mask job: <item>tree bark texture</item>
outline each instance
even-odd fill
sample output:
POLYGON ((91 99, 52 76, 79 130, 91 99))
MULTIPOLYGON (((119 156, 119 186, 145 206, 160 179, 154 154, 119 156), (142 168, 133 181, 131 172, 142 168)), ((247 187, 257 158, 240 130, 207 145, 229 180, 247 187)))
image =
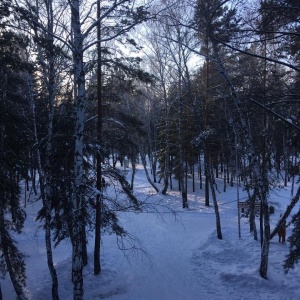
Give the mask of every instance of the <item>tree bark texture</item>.
POLYGON ((76 115, 74 137, 75 142, 74 153, 74 182, 72 194, 72 228, 71 232, 72 248, 72 270, 73 292, 74 300, 79 300, 83 299, 83 278, 82 274, 83 268, 83 240, 84 236, 82 231, 84 227, 83 225, 84 219, 83 221, 82 209, 84 204, 83 193, 83 144, 85 115, 85 77, 83 57, 83 37, 81 32, 80 11, 80 4, 79 0, 70 0, 71 14, 71 21, 73 36, 73 63, 74 69, 75 95, 75 113, 76 115))

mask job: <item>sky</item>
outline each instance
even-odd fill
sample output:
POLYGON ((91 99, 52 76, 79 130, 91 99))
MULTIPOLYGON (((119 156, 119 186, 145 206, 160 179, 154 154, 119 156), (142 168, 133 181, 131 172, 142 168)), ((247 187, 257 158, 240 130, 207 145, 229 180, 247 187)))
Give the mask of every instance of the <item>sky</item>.
MULTIPOLYGON (((119 217, 121 223, 131 236, 130 243, 123 244, 129 246, 135 245, 133 249, 121 252, 119 243, 114 235, 104 235, 102 239, 101 250, 102 273, 97 276, 93 276, 93 237, 91 232, 88 245, 89 263, 84 270, 85 299, 136 300, 224 300, 253 299, 292 300, 300 299, 300 271, 298 265, 286 275, 282 266, 289 249, 288 244, 279 244, 277 235, 270 244, 268 279, 262 279, 259 274, 260 252, 260 242, 253 239, 247 218, 241 218, 241 239, 238 235, 237 188, 228 186, 227 191, 223 193, 223 179, 216 179, 219 191, 217 197, 219 206, 223 239, 217 239, 215 216, 213 206, 208 207, 204 206, 204 191, 199 189, 199 182, 196 183, 196 190, 193 194, 189 180, 188 209, 182 209, 181 199, 175 183, 166 196, 156 194, 148 183, 142 166, 138 164, 134 189, 136 195, 143 201, 147 208, 140 213, 128 212, 120 212, 119 217)), ((35 195, 26 193, 26 197, 30 197, 26 207, 27 217, 22 235, 16 236, 19 249, 27 255, 27 281, 26 294, 29 300, 51 299, 51 281, 47 265, 43 231, 40 223, 34 220, 40 205, 40 201, 35 202, 35 195)), ((71 245, 67 239, 54 249, 54 260, 58 275, 60 299, 68 300, 73 299, 71 277, 71 245)), ((288 187, 275 189, 270 196, 270 202, 275 206, 275 213, 271 215, 271 228, 274 228, 281 212, 285 209, 291 198, 291 182, 288 187)), ((9 277, 0 279, 4 300, 16 299, 9 277)), ((242 199, 245 195, 241 186, 239 193, 242 199)), ((287 228, 287 237, 291 234, 292 226, 287 228)), ((106 193, 112 193, 112 187, 108 187, 106 193)), ((259 220, 257 216, 256 223, 259 230, 259 220)), ((128 179, 131 174, 129 165, 128 179)), ((23 193, 22 200, 26 199, 23 193)), ((294 209, 298 210, 299 205, 294 209)))

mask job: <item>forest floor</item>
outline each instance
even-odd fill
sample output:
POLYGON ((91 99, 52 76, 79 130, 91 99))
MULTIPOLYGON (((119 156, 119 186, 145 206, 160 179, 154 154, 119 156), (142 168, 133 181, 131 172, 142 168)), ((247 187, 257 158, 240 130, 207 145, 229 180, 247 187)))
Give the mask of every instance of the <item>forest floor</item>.
MULTIPOLYGON (((88 247, 89 263, 84 272, 85 299, 138 300, 207 300, 228 299, 232 300, 247 299, 281 299, 300 299, 300 270, 299 265, 285 274, 282 264, 289 250, 288 244, 279 244, 277 235, 270 244, 268 279, 262 279, 259 274, 260 254, 260 241, 255 241, 250 233, 247 218, 241 218, 241 238, 238 236, 237 187, 228 187, 224 193, 222 179, 217 179, 218 187, 220 191, 217 196, 219 206, 223 239, 219 240, 216 233, 216 220, 213 205, 209 207, 204 205, 204 190, 199 190, 199 178, 196 179, 196 192, 191 192, 191 180, 189 180, 188 209, 182 209, 180 193, 176 189, 170 190, 166 196, 156 194, 147 181, 144 171, 138 164, 134 185, 135 196, 144 201, 145 209, 141 212, 119 212, 119 221, 130 235, 130 239, 122 241, 115 236, 107 234, 102 237, 101 251, 102 271, 100 276, 93 276, 93 233, 90 234, 88 247), (122 246, 130 248, 126 251, 119 250, 122 246)), ((35 202, 33 194, 25 208, 27 215, 23 233, 16 237, 20 251, 26 254, 27 274, 27 285, 26 292, 29 300, 51 300, 51 280, 47 266, 44 234, 41 223, 34 221, 40 206, 40 201, 35 202)), ((60 299, 68 300, 73 299, 71 277, 71 242, 67 240, 54 249, 54 260, 58 275, 60 299)), ((270 201, 275 208, 275 213, 271 215, 271 228, 274 228, 279 218, 280 213, 284 211, 291 198, 291 186, 273 190, 270 196, 270 201)), ((16 299, 8 274, 5 279, 0 279, 4 300, 16 299)), ((239 191, 241 199, 246 196, 241 187, 239 191)), ((292 227, 288 227, 287 238, 291 233, 292 227)), ((111 193, 112 187, 108 187, 105 193, 111 193)), ((259 231, 259 218, 255 219, 259 231)), ((126 175, 130 178, 130 172, 126 175)))

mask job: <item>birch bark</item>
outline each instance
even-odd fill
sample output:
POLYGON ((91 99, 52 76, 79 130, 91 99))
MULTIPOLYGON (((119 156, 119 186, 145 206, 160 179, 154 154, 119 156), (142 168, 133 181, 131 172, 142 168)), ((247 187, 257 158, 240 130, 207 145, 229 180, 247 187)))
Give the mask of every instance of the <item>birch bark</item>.
POLYGON ((83 223, 82 209, 84 204, 83 197, 83 143, 85 118, 84 114, 85 108, 85 77, 83 55, 83 36, 81 31, 80 12, 80 4, 79 0, 70 0, 71 12, 71 25, 73 37, 73 55, 74 77, 76 95, 74 95, 75 101, 75 123, 74 140, 75 144, 74 151, 74 184, 72 194, 72 230, 71 234, 72 246, 72 270, 73 292, 74 300, 79 300, 83 299, 83 278, 82 274, 83 268, 83 232, 84 228, 83 223))

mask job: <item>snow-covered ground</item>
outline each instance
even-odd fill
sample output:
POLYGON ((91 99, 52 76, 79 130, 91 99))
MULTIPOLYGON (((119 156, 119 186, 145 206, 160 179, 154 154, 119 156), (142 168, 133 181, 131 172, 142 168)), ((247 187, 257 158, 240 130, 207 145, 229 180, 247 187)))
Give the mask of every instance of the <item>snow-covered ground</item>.
MULTIPOLYGON (((288 252, 288 244, 280 244, 276 236, 271 242, 269 259, 268 280, 261 279, 258 271, 260 260, 260 242, 254 240, 249 231, 249 225, 246 218, 241 218, 241 240, 238 236, 237 187, 227 187, 227 193, 222 192, 224 183, 219 180, 219 189, 221 193, 217 194, 220 212, 223 239, 219 240, 216 233, 215 216, 213 207, 204 207, 203 191, 199 189, 199 183, 196 183, 196 193, 189 192, 189 209, 182 210, 180 195, 176 190, 172 190, 165 196, 155 194, 147 181, 140 165, 137 171, 135 182, 135 193, 150 203, 157 203, 160 214, 150 207, 141 213, 123 212, 119 215, 120 221, 127 231, 136 239, 135 246, 140 249, 124 252, 119 249, 115 236, 109 235, 103 236, 101 248, 102 272, 99 276, 93 276, 93 238, 91 237, 88 250, 90 254, 89 263, 84 272, 85 299, 140 300, 148 300, 255 299, 300 299, 300 273, 299 266, 285 274, 282 266, 284 259, 288 252)), ((18 245, 20 250, 27 255, 27 296, 33 300, 51 300, 51 281, 47 265, 43 230, 34 218, 41 204, 33 202, 26 205, 27 217, 23 233, 18 236, 18 245)), ((72 284, 70 279, 71 255, 71 244, 66 240, 54 250, 54 259, 58 274, 60 299, 72 299, 72 284)), ((270 199, 275 205, 275 214, 271 215, 271 227, 273 228, 291 198, 290 188, 273 191, 270 199)), ((0 279, 4 300, 16 299, 14 292, 7 275, 6 279, 0 279)), ((287 238, 291 233, 292 227, 287 229, 287 238)), ((241 197, 246 195, 240 190, 241 197)), ((259 230, 258 217, 256 221, 259 230)))

